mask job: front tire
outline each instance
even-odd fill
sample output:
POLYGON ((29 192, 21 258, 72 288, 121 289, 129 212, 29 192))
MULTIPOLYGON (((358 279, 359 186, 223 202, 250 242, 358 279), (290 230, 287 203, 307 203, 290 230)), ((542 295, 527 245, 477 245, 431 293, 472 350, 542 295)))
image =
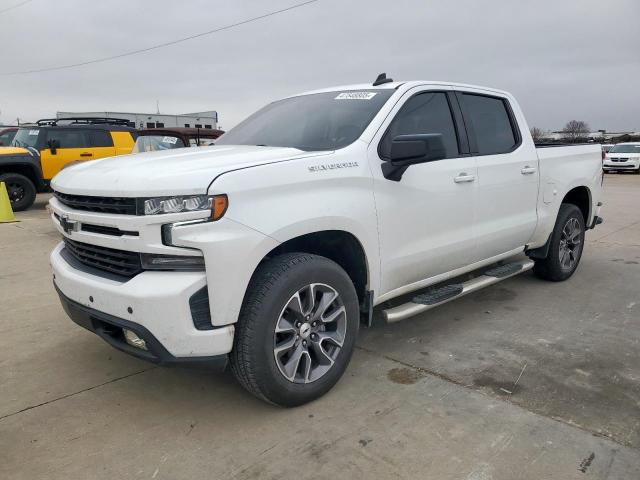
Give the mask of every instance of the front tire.
POLYGON ((22 211, 27 209, 32 206, 36 198, 36 187, 30 179, 23 175, 15 173, 0 174, 0 182, 4 182, 6 187, 13 211, 22 211))
POLYGON ((305 253, 292 253, 278 256, 263 262, 258 268, 250 282, 235 330, 234 346, 230 356, 231 370, 242 386, 258 398, 277 405, 288 407, 298 406, 319 398, 331 389, 343 374, 351 358, 359 325, 359 313, 358 298, 352 281, 341 267, 328 258, 305 253))
POLYGON ((577 268, 580 261, 584 246, 585 232, 585 225, 582 213, 578 207, 572 204, 561 204, 554 229, 551 236, 549 250, 547 257, 543 259, 536 259, 533 271, 538 277, 552 281, 563 281, 571 277, 577 268))

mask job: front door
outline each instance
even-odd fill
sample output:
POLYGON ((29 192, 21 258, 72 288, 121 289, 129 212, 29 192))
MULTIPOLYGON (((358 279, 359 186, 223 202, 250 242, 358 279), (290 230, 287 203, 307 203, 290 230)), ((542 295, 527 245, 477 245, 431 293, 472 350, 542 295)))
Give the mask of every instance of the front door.
POLYGON ((41 152, 41 162, 43 173, 43 178, 49 180, 55 176, 64 166, 72 162, 91 159, 93 155, 89 147, 89 140, 86 133, 83 129, 67 128, 69 129, 57 128, 49 128, 46 132, 44 148, 41 152), (57 146, 54 153, 48 146, 51 142, 55 142, 57 146))
POLYGON ((463 132, 454 121, 457 106, 454 98, 445 90, 434 91, 417 89, 406 93, 406 101, 398 104, 370 145, 368 155, 374 178, 374 190, 378 219, 382 279, 380 296, 391 292, 398 293, 420 287, 425 279, 468 265, 471 261, 475 244, 474 235, 474 212, 477 171, 475 158, 465 155, 466 142, 457 131, 463 132), (448 158, 410 166, 399 181, 388 180, 382 173, 381 166, 390 153, 391 142, 395 136, 410 134, 434 134, 442 134, 448 158))

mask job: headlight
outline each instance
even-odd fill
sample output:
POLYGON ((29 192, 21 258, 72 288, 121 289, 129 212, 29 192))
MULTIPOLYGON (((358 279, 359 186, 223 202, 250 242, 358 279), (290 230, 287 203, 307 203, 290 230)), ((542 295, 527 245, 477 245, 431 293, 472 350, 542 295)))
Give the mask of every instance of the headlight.
POLYGON ((165 197, 151 198, 144 201, 144 215, 163 214, 185 212, 205 210, 211 210, 213 198, 207 195, 197 195, 195 196, 187 196, 165 197))
POLYGON ((204 261, 204 257, 200 256, 189 256, 173 255, 155 254, 141 253, 141 263, 144 270, 187 270, 191 271, 198 270, 204 270, 205 266, 204 261))

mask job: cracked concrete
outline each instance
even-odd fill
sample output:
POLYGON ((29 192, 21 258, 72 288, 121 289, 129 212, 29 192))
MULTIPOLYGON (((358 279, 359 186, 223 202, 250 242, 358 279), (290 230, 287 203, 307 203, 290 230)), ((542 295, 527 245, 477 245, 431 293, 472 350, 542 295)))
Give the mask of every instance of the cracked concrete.
POLYGON ((229 375, 193 370, 157 368, 116 351, 66 318, 53 291, 47 257, 57 238, 44 209, 44 195, 33 210, 17 214, 21 223, 0 225, 0 479, 186 478, 346 478, 521 479, 633 479, 640 478, 640 297, 640 209, 633 207, 640 199, 640 176, 610 175, 605 181, 605 223, 590 234, 580 269, 570 281, 560 284, 543 283, 529 274, 517 277, 404 322, 363 329, 351 366, 337 387, 317 402, 288 411, 263 404, 245 393, 229 375))

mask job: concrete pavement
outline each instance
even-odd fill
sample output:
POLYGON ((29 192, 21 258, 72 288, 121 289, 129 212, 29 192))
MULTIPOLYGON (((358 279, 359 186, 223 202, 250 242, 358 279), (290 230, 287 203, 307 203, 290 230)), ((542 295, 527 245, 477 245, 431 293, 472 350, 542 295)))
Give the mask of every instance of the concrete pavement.
POLYGON ((363 328, 351 366, 338 386, 319 401, 290 411, 268 406, 245 393, 228 374, 214 374, 204 371, 158 368, 115 351, 97 337, 77 327, 64 315, 52 287, 47 255, 59 239, 44 211, 45 195, 32 210, 17 215, 21 223, 0 225, 0 479, 152 478, 157 479, 341 478, 470 479, 638 479, 640 470, 640 176, 611 175, 606 178, 605 223, 590 233, 580 268, 571 280, 556 285, 525 274, 398 324, 363 328))

